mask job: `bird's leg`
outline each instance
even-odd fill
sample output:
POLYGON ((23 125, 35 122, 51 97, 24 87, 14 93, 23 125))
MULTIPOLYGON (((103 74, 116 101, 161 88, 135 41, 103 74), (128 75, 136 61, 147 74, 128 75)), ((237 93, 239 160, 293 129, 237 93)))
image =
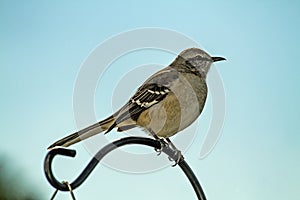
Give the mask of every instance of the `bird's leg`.
POLYGON ((178 150, 175 146, 171 141, 169 138, 165 138, 165 139, 170 146, 173 150, 178 150))
POLYGON ((164 148, 167 144, 164 139, 159 138, 155 133, 153 133, 155 132, 150 129, 149 131, 152 136, 153 136, 155 140, 159 141, 161 145, 160 149, 155 148, 155 151, 158 152, 157 156, 159 156, 163 150, 164 148))
POLYGON ((174 153, 171 157, 169 154, 169 157, 168 157, 170 161, 175 161, 175 164, 171 166, 174 166, 172 167, 176 166, 183 157, 181 151, 176 148, 174 144, 173 144, 169 138, 167 138, 165 139, 168 145, 170 146, 174 153))

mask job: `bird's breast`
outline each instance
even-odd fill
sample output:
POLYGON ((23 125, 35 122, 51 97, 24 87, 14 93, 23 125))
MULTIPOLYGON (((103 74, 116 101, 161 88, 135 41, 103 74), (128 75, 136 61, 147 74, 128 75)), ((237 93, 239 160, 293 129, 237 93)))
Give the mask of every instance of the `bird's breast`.
POLYGON ((169 137, 173 135, 187 127, 196 120, 202 111, 204 106, 207 94, 207 89, 205 81, 199 77, 192 74, 184 75, 180 75, 179 78, 170 85, 170 89, 171 91, 166 98, 162 100, 162 102, 151 107, 148 111, 143 113, 139 118, 141 122, 143 127, 147 127, 153 132, 157 135, 161 137, 169 137))
POLYGON ((200 77, 193 74, 191 74, 187 73, 180 76, 179 77, 178 81, 172 86, 171 90, 174 94, 175 95, 179 105, 180 109, 180 115, 181 121, 180 130, 184 129, 185 128, 195 121, 202 111, 207 97, 207 88, 205 80, 201 79, 200 77))

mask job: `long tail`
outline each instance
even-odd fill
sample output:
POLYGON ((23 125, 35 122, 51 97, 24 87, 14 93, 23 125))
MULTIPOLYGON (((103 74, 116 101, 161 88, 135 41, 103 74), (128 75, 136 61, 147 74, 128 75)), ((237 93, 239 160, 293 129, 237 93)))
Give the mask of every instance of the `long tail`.
POLYGON ((51 149, 57 146, 63 147, 67 147, 73 144, 83 140, 90 137, 94 135, 102 132, 106 130, 111 127, 112 124, 114 124, 115 120, 113 116, 113 115, 104 120, 96 123, 79 131, 74 133, 59 140, 48 147, 47 149, 51 149))

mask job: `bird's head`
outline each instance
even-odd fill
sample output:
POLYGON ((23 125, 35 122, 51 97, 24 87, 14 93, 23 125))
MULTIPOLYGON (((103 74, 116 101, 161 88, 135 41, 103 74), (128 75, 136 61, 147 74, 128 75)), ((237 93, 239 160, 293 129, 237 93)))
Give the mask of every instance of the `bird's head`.
POLYGON ((173 63, 173 65, 178 65, 191 66, 195 68, 202 74, 203 74, 205 77, 208 72, 211 64, 214 62, 225 60, 227 60, 225 58, 221 57, 213 57, 204 51, 198 48, 190 48, 181 52, 173 63))

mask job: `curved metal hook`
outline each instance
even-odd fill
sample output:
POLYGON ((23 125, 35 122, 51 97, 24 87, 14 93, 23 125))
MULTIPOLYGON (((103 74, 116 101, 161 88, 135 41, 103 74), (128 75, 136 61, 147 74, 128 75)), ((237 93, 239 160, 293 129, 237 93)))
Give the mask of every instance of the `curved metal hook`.
MULTIPOLYGON (((91 160, 82 172, 70 185, 73 190, 82 184, 101 160, 104 156, 113 150, 119 147, 130 144, 137 144, 150 146, 157 149, 161 149, 161 143, 156 140, 148 138, 136 137, 126 137, 113 142, 105 146, 100 150, 97 153, 91 160)), ((60 155, 72 157, 75 157, 77 151, 63 148, 56 148, 49 151, 46 156, 44 163, 44 169, 46 177, 49 183, 55 188, 62 191, 70 191, 67 185, 57 180, 54 176, 52 170, 52 163, 53 159, 56 155, 60 155)), ((178 164, 188 178, 194 189, 199 200, 206 200, 205 196, 200 184, 191 169, 185 161, 182 155, 178 163, 178 164)), ((163 152, 167 154, 170 157, 175 160, 176 156, 176 152, 172 149, 167 147, 163 148, 163 152)))

